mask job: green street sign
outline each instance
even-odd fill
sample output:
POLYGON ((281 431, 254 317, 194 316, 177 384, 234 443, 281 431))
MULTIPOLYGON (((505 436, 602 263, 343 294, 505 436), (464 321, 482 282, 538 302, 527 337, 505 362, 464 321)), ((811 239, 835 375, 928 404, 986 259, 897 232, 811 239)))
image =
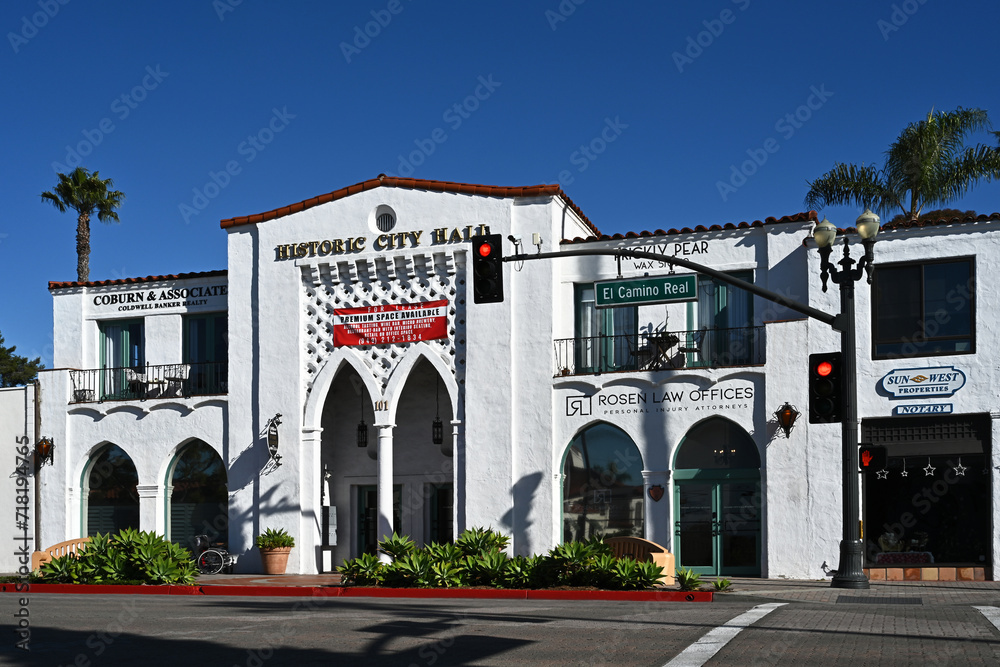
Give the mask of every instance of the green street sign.
POLYGON ((629 305, 639 305, 687 301, 697 300, 697 274, 682 274, 609 281, 595 282, 596 308, 629 305))

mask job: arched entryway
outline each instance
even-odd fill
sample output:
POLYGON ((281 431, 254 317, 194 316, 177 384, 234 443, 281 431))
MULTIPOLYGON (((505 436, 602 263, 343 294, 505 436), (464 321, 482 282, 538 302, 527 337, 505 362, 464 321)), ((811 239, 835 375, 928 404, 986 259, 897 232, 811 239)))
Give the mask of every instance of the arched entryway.
POLYGON ((604 423, 597 423, 578 433, 566 449, 563 462, 562 521, 564 542, 587 540, 594 537, 629 536, 644 537, 644 525, 642 459, 639 450, 629 435, 617 427, 604 423))
POLYGON ((108 444, 94 453, 82 476, 82 485, 84 502, 85 535, 116 533, 125 528, 140 528, 139 514, 138 475, 131 458, 116 444, 108 444))
POLYGON ((211 543, 228 541, 228 495, 226 470, 221 457, 211 446, 199 440, 195 440, 182 447, 168 471, 167 483, 172 487, 169 506, 170 541, 193 551, 195 547, 194 540, 195 535, 207 535, 211 543))
POLYGON ((675 554, 677 567, 689 568, 699 573, 716 576, 761 576, 761 523, 760 458, 755 442, 740 426, 725 418, 712 417, 691 428, 679 446, 674 462, 675 554))

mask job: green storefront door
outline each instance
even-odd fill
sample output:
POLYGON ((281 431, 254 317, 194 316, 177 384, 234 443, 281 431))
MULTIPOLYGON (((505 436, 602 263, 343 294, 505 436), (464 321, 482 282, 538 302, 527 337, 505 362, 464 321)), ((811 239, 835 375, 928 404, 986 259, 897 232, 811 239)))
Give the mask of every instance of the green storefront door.
POLYGON ((759 470, 747 471, 728 471, 721 480, 719 471, 675 471, 675 552, 678 567, 689 568, 698 573, 713 576, 759 576, 761 572, 760 559, 761 550, 760 493, 759 470))

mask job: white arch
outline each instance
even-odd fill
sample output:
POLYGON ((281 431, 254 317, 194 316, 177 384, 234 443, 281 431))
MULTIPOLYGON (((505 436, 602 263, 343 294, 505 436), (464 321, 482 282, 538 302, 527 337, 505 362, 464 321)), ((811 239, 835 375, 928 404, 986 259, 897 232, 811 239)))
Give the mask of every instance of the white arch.
POLYGON ((404 356, 391 375, 386 387, 385 394, 389 400, 389 417, 390 423, 394 423, 396 413, 403 388, 418 361, 422 358, 430 363, 444 383, 451 404, 453 419, 457 419, 458 411, 458 386, 452 371, 438 353, 431 346, 423 341, 414 345, 404 356))
POLYGON ((343 366, 348 365, 356 370, 370 397, 373 401, 382 397, 382 392, 370 369, 355 350, 343 347, 334 351, 326 361, 315 377, 303 410, 303 429, 320 429, 323 410, 330 387, 343 366))

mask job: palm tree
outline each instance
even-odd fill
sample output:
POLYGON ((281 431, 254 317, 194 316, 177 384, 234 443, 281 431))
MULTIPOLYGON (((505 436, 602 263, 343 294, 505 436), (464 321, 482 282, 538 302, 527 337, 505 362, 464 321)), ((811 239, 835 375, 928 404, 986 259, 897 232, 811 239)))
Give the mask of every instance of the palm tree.
POLYGON ((90 173, 86 168, 78 167, 69 175, 58 173, 59 182, 53 190, 41 193, 42 200, 51 203, 62 213, 71 208, 78 213, 77 226, 78 282, 87 282, 89 278, 90 230, 90 216, 96 209, 99 221, 108 223, 120 221, 116 211, 124 201, 125 196, 122 192, 113 190, 113 183, 111 179, 100 179, 97 171, 90 173))
POLYGON ((883 167, 836 163, 832 170, 808 184, 810 188, 804 201, 812 208, 850 204, 874 209, 885 217, 899 208, 908 220, 916 221, 925 205, 945 204, 959 198, 982 179, 989 181, 1000 176, 1000 150, 980 144, 970 148, 963 145, 969 133, 991 129, 986 111, 978 109, 960 109, 950 112, 930 112, 926 119, 907 126, 889 147, 883 167))

